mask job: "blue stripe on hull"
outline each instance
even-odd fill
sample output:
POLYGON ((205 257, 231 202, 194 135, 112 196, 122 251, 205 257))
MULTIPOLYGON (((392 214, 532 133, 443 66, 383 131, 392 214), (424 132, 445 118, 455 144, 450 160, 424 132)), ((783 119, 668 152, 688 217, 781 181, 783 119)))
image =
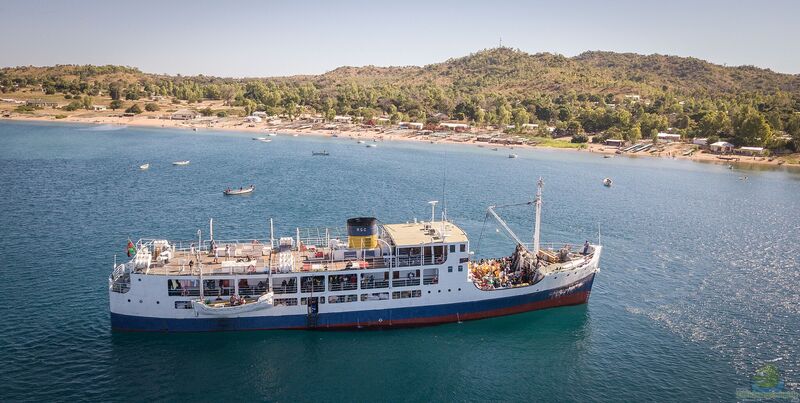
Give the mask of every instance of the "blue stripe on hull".
MULTIPOLYGON (((516 296, 469 302, 402 308, 334 313, 319 313, 315 328, 322 328, 370 326, 380 327, 407 326, 451 322, 461 319, 471 319, 504 315, 539 309, 587 302, 592 286, 595 274, 563 288, 516 296), (582 281, 582 285, 565 294, 565 290, 582 281)), ((291 315, 233 318, 207 318, 175 319, 133 316, 111 313, 111 329, 122 331, 157 331, 180 332, 257 330, 310 328, 307 315, 291 315)), ((319 307, 324 310, 324 304, 319 307)))

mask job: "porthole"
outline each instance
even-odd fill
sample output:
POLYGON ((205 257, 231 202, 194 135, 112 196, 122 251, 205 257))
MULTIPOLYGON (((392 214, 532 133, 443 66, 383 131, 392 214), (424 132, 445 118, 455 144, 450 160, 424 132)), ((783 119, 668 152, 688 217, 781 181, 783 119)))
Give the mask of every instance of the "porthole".
POLYGON ((426 292, 429 294, 432 292, 429 290, 426 292))
POLYGON ((451 292, 451 289, 448 289, 448 292, 451 292))
POLYGON ((438 290, 438 293, 441 293, 441 290, 438 290))
POLYGON ((143 303, 143 299, 142 301, 140 298, 139 303, 143 303))
POLYGON ((458 291, 461 291, 461 288, 458 288, 458 291))
POLYGON ((141 278, 139 278, 138 281, 141 282, 141 278))
POLYGON ((160 304, 160 301, 156 301, 157 304, 160 304))
POLYGON ((129 299, 126 301, 130 303, 132 301, 129 299))

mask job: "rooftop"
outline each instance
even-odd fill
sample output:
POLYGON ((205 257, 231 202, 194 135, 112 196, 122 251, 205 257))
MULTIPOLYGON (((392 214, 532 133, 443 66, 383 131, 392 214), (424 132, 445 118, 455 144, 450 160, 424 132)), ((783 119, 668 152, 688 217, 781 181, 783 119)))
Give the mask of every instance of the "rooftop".
POLYGON ((466 233, 456 225, 449 222, 436 221, 432 223, 430 222, 404 223, 402 224, 384 224, 383 228, 397 246, 412 245, 417 245, 434 242, 467 242, 468 240, 466 233), (442 230, 444 224, 444 239, 442 239, 442 230))

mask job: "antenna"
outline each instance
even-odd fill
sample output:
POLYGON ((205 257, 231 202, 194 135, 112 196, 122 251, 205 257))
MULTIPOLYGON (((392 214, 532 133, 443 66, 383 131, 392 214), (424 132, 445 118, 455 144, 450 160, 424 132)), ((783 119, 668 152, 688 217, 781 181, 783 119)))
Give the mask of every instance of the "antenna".
POLYGON ((438 202, 439 201, 434 200, 427 203, 431 204, 432 210, 431 223, 433 223, 435 219, 435 207, 438 202))
POLYGON ((503 45, 502 44, 502 35, 500 35, 499 40, 499 46, 501 49, 503 45))

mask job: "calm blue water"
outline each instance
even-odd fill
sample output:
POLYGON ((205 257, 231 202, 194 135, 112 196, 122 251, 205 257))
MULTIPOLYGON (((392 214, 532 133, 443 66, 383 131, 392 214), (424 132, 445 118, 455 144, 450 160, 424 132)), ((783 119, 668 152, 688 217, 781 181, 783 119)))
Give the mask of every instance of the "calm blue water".
MULTIPOLYGON (((516 149, 519 159, 478 147, 386 142, 371 150, 348 139, 278 137, 268 144, 253 142, 248 134, 125 128, 120 130, 74 125, 0 122, 0 248, 3 262, 0 272, 0 400, 198 400, 357 401, 482 400, 639 401, 734 400, 736 388, 748 387, 751 373, 765 361, 775 361, 787 383, 800 381, 800 299, 799 292, 800 175, 786 170, 746 171, 684 161, 624 158, 604 159, 590 153, 516 149), (428 200, 441 200, 445 175, 449 216, 471 234, 474 249, 483 226, 486 205, 520 202, 531 198, 538 175, 546 180, 542 239, 579 242, 596 238, 599 225, 606 248, 589 304, 474 322, 408 330, 352 332, 266 332, 203 334, 114 334, 109 331, 107 280, 114 254, 123 255, 126 239, 155 236, 189 240, 214 217, 216 238, 268 236, 268 218, 275 218, 276 232, 290 235, 296 226, 343 225, 347 217, 372 214, 387 222, 429 217, 428 200), (222 188, 254 183, 258 189, 251 197, 222 198, 222 188), (171 160, 191 159, 189 167, 172 167, 171 160), (310 157, 311 150, 330 150, 330 157, 310 157), (605 176, 614 178, 614 188, 600 186, 605 176), (138 171, 137 165, 149 161, 150 171, 138 171)), ((478 255, 508 253, 511 243, 490 223, 485 229, 478 255)), ((506 208, 502 213, 520 234, 529 237, 532 211, 506 208)))

